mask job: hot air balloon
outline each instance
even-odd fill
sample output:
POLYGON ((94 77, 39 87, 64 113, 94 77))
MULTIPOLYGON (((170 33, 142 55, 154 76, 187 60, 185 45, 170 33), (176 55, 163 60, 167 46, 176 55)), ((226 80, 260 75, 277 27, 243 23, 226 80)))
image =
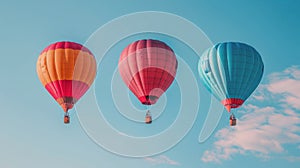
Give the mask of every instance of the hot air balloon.
MULTIPOLYGON (((198 66, 199 73, 203 83, 210 92, 224 105, 228 112, 230 112, 232 108, 236 108, 240 107, 258 86, 262 78, 264 69, 264 65, 262 59, 260 55, 254 48, 249 45, 243 43, 237 42, 223 42, 215 45, 204 52, 200 59, 198 66)), ((230 118, 230 125, 234 126, 236 123, 236 119, 233 114, 230 118)))
MULTIPOLYGON (((139 100, 142 104, 147 105, 151 105, 156 103, 159 98, 169 87, 172 83, 175 77, 178 63, 175 55, 172 49, 168 45, 163 42, 158 40, 149 39, 145 39, 136 41, 128 45, 122 52, 120 56, 118 67, 121 77, 125 83, 132 92, 139 100)), ((150 112, 147 112, 145 119, 145 123, 152 123, 150 112)))
POLYGON ((96 74, 96 62, 94 57, 92 53, 85 47, 80 44, 73 42, 66 42, 57 42, 50 45, 43 50, 38 58, 36 68, 38 76, 41 82, 45 88, 57 102, 61 106, 65 113, 64 118, 64 123, 69 123, 70 121, 68 110, 72 109, 74 105, 85 93, 89 88, 93 82, 96 74))

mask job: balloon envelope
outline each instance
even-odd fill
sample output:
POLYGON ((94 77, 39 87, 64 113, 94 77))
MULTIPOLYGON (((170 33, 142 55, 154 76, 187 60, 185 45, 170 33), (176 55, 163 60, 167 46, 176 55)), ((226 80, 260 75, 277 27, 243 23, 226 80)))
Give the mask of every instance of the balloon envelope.
POLYGON ((92 53, 85 47, 80 44, 72 42, 57 42, 46 47, 41 53, 38 59, 36 67, 37 73, 40 80, 43 85, 46 89, 52 96, 61 106, 65 112, 72 108, 75 103, 81 98, 88 89, 93 82, 96 74, 96 62, 94 57, 92 53))
POLYGON ((177 69, 177 60, 175 55, 172 49, 166 44, 162 42, 157 40, 148 39, 146 40, 139 40, 128 45, 121 53, 118 66, 120 74, 122 78, 125 83, 142 104, 149 105, 154 104, 159 98, 169 87, 173 81, 175 77, 177 69))
POLYGON ((256 88, 261 81, 264 69, 264 65, 261 57, 259 53, 252 47, 246 44, 237 42, 223 42, 225 43, 220 43, 205 51, 201 57, 198 66, 199 73, 202 80, 207 89, 225 106, 228 111, 232 108, 236 108, 242 105, 244 102, 251 94, 256 88))

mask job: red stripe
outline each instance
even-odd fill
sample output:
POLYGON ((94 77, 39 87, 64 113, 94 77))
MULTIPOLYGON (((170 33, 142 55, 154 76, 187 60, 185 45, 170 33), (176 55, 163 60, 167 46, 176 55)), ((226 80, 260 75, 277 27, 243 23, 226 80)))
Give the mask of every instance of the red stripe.
POLYGON ((122 51, 119 62, 125 58, 129 55, 133 53, 134 53, 140 49, 148 48, 153 47, 155 47, 165 49, 170 51, 173 52, 173 50, 166 44, 165 43, 158 40, 149 39, 145 39, 143 40, 139 40, 134 42, 130 44, 122 51))
POLYGON ((50 45, 44 49, 41 53, 41 54, 50 50, 63 49, 68 49, 81 50, 85 52, 87 52, 92 55, 93 55, 89 49, 80 44, 73 42, 63 41, 61 42, 57 42, 50 45))
POLYGON ((174 76, 162 69, 156 68, 147 68, 134 75, 129 84, 129 88, 139 99, 142 104, 148 104, 146 105, 155 104, 157 100, 169 87, 172 83, 174 79, 174 76), (141 83, 136 83, 136 81, 141 81, 141 83))
POLYGON ((72 97, 78 100, 81 98, 88 89, 89 87, 89 85, 85 83, 80 81, 68 80, 58 80, 53 82, 52 82, 45 85, 45 87, 55 100, 65 97, 72 97))
POLYGON ((237 98, 228 98, 221 101, 221 103, 225 106, 228 111, 229 113, 230 111, 230 109, 233 108, 237 108, 241 106, 244 102, 244 100, 237 98))

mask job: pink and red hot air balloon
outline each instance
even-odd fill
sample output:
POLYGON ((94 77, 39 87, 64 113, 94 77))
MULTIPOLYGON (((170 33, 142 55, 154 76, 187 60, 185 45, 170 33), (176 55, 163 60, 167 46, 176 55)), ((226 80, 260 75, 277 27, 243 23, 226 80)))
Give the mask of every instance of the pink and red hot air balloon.
MULTIPOLYGON (((136 41, 128 45, 121 53, 118 66, 120 74, 123 80, 128 87, 132 92, 139 100, 142 104, 147 105, 151 105, 156 103, 159 98, 169 87, 172 83, 176 75, 177 67, 178 63, 175 55, 172 49, 166 44, 158 40, 149 39, 145 39, 136 41)), ((152 121, 149 110, 146 115, 145 122, 150 124, 152 121)))

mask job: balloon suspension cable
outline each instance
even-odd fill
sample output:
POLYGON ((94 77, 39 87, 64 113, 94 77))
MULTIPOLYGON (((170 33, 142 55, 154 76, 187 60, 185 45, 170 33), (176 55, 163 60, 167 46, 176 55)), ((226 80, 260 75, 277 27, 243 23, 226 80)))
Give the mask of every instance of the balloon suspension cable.
POLYGON ((230 118, 235 119, 235 116, 233 112, 232 112, 230 116, 230 118))
POLYGON ((151 116, 151 114, 150 110, 147 110, 146 115, 147 116, 151 116))

